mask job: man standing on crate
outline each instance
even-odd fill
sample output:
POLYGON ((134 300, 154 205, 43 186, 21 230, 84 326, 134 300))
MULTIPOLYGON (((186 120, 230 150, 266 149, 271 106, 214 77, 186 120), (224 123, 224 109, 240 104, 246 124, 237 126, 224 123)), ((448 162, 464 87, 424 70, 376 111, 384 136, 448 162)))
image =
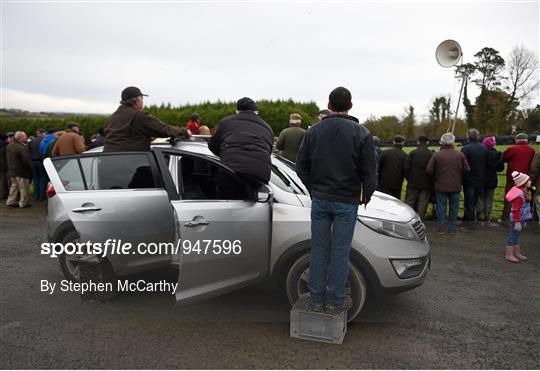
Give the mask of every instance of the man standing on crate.
POLYGON ((296 166, 297 173, 309 191, 312 199, 311 212, 311 252, 309 284, 312 311, 325 311, 330 314, 338 314, 352 307, 352 300, 344 294, 349 271, 349 252, 357 220, 358 203, 368 204, 376 187, 377 175, 375 152, 370 132, 348 113, 352 106, 351 93, 345 87, 339 87, 330 92, 328 107, 332 112, 306 133, 298 154, 296 166))

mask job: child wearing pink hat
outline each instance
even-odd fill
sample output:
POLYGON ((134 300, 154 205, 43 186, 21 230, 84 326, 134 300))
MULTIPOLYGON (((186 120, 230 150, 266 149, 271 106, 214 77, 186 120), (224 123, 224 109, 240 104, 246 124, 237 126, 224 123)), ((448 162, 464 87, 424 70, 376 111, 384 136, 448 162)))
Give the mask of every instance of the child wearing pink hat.
POLYGON ((516 263, 527 260, 527 258, 521 254, 521 247, 518 242, 520 232, 526 224, 526 222, 531 220, 532 218, 530 199, 528 195, 527 189, 531 187, 531 182, 528 175, 517 171, 512 172, 512 177, 515 185, 505 196, 507 202, 511 203, 510 222, 510 231, 506 243, 506 255, 505 260, 516 263))

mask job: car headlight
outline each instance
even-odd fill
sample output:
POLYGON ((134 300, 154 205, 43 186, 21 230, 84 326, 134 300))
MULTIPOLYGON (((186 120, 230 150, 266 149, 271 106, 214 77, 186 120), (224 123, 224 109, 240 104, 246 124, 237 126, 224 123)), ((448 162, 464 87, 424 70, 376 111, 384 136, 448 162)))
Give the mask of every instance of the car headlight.
POLYGON ((421 274, 424 266, 424 259, 420 258, 413 258, 411 259, 390 259, 393 266, 398 277, 403 278, 410 278, 415 277, 421 274))
POLYGON ((384 220, 366 217, 359 217, 358 219, 360 222, 376 232, 387 235, 392 237, 406 239, 415 240, 419 239, 415 231, 410 224, 395 222, 384 220))

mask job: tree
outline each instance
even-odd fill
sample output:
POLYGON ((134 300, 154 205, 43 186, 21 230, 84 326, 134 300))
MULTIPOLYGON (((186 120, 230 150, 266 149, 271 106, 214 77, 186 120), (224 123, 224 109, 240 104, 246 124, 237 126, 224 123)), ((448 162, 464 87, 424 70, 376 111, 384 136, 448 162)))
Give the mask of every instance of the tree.
POLYGON ((414 108, 413 106, 409 106, 405 111, 405 115, 403 119, 401 124, 403 127, 405 134, 405 136, 409 139, 411 139, 415 137, 415 128, 414 126, 416 121, 416 117, 414 113, 414 108))
POLYGON ((524 120, 523 125, 523 130, 525 130, 529 132, 535 132, 539 134, 540 134, 540 105, 538 105, 534 108, 532 108, 524 110, 523 112, 526 117, 524 120))
POLYGON ((481 133, 489 132, 499 134, 510 132, 510 124, 508 120, 508 115, 510 103, 509 95, 505 92, 501 90, 484 90, 476 99, 476 103, 474 107, 473 115, 474 119, 474 127, 478 129, 481 133))
POLYGON ((363 124, 368 128, 372 135, 378 136, 382 140, 388 140, 392 139, 395 135, 399 134, 403 135, 404 134, 398 118, 395 116, 383 116, 379 118, 373 117, 368 118, 363 124))
POLYGON ((515 106, 515 110, 521 104, 527 103, 531 97, 537 92, 540 84, 537 73, 539 67, 539 63, 537 55, 523 46, 515 46, 510 55, 507 68, 508 74, 508 83, 507 90, 510 96, 511 101, 515 106))
POLYGON ((435 98, 432 104, 432 107, 429 112, 430 118, 427 124, 425 129, 425 133, 427 136, 434 137, 438 136, 439 132, 446 132, 450 126, 451 118, 450 97, 440 96, 435 98))
POLYGON ((490 90, 501 85, 502 73, 504 69, 505 63, 504 59, 500 56, 498 51, 492 48, 485 47, 474 56, 478 59, 474 63, 476 75, 477 74, 481 75, 474 80, 473 80, 482 91, 486 90, 490 90))
POLYGON ((466 123, 468 128, 473 128, 474 126, 474 116, 473 114, 475 106, 471 104, 471 103, 468 97, 468 81, 465 81, 463 96, 463 104, 465 109, 466 117, 466 123))
POLYGON ((473 117, 472 112, 474 107, 470 102, 468 95, 468 85, 469 79, 476 71, 476 66, 471 63, 466 63, 461 65, 456 66, 456 70, 455 72, 456 78, 463 80, 463 103, 466 115, 466 121, 469 128, 473 127, 473 117))

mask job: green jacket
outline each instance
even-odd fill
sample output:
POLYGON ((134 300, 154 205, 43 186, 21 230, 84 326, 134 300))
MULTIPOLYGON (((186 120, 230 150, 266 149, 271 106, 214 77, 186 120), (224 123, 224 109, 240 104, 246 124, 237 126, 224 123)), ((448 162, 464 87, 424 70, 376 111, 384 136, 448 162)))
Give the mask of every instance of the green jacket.
POLYGON ((276 144, 276 148, 282 151, 284 157, 293 162, 296 162, 296 158, 298 153, 299 148, 306 132, 307 131, 299 127, 292 126, 283 130, 280 134, 276 144))

